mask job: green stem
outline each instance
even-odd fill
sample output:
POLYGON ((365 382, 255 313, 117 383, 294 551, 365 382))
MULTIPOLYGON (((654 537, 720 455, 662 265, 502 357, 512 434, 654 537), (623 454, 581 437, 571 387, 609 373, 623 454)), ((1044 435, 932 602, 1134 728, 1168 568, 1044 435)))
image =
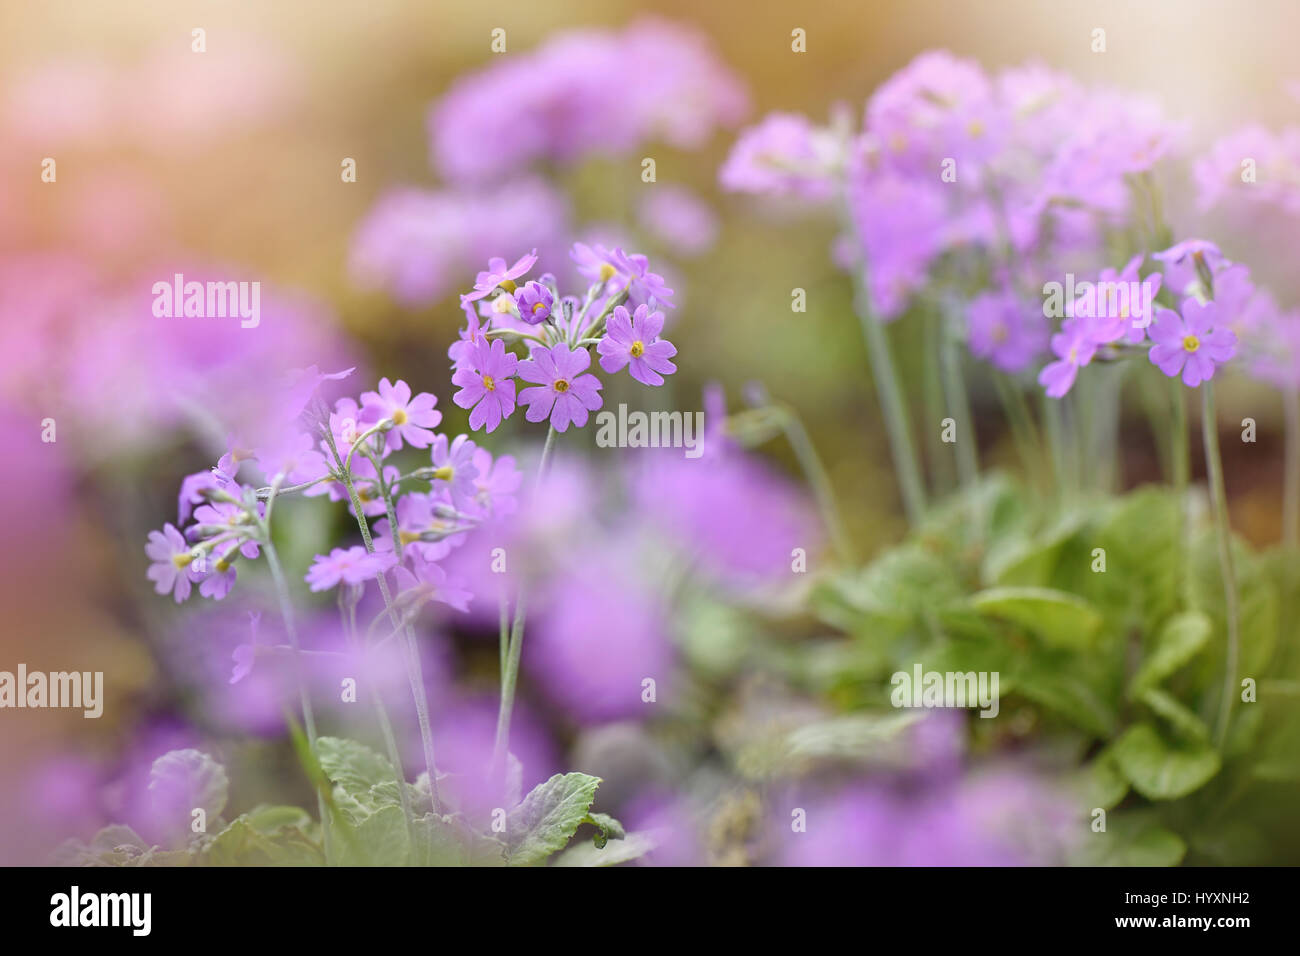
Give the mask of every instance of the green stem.
POLYGON ((1171 467, 1181 529, 1181 546, 1177 558, 1179 583, 1184 605, 1190 609, 1195 609, 1199 603, 1192 583, 1190 560, 1192 529, 1189 517, 1190 456, 1188 418, 1185 388, 1177 378, 1169 380, 1173 390, 1173 428, 1171 436, 1171 467))
MULTIPOLYGON (((268 520, 262 523, 263 548, 271 574, 288 638, 293 649, 295 679, 298 685, 305 732, 313 755, 318 759, 317 733, 313 709, 302 672, 301 652, 289 590, 277 550, 271 538, 269 523, 270 512, 278 487, 278 480, 271 488, 268 507, 268 520)), ((327 860, 330 856, 331 833, 323 794, 318 790, 316 794, 327 860)))
POLYGON ((1227 645, 1223 694, 1216 726, 1216 743, 1221 749, 1226 739, 1233 700, 1236 692, 1239 645, 1239 618, 1237 585, 1231 547, 1230 527, 1222 463, 1219 446, 1213 387, 1211 380, 1202 383, 1203 393, 1203 432, 1207 470, 1211 491, 1219 559, 1224 591, 1227 632, 1227 645))
POLYGON ((945 401, 950 414, 957 423, 956 462, 960 485, 967 493, 971 492, 978 481, 979 463, 975 428, 962 369, 961 351, 953 330, 941 325, 939 331, 939 351, 945 401))
MULTIPOLYGON (((932 482, 930 490, 935 497, 940 497, 952 491, 954 483, 954 463, 940 428, 935 427, 947 414, 948 405, 945 393, 946 358, 942 342, 945 336, 942 316, 927 308, 923 316, 925 339, 923 370, 923 389, 926 426, 924 430, 927 458, 932 482)), ((966 427, 964 420, 958 424, 958 429, 966 427)))
POLYGON ((1042 472, 1039 450, 1041 446, 1038 430, 1024 395, 1017 385, 1000 372, 992 371, 992 377, 1006 416, 1029 482, 1041 492, 1049 490, 1042 472))
POLYGON ((849 537, 845 529, 842 517, 828 474, 802 421, 792 407, 781 405, 777 407, 783 430, 811 488, 824 524, 839 558, 850 565, 856 563, 857 559, 849 537))
POLYGON ((1285 447, 1283 519, 1283 540, 1286 547, 1295 548, 1300 542, 1300 388, 1292 387, 1283 392, 1285 428, 1285 447))
MULTIPOLYGON (((501 675, 501 695, 492 762, 493 773, 500 772, 504 767, 509 745, 509 735, 519 668, 526 615, 526 589, 521 581, 516 603, 505 660, 501 675)), ((554 427, 549 426, 536 477, 536 484, 541 485, 556 434, 554 427)))

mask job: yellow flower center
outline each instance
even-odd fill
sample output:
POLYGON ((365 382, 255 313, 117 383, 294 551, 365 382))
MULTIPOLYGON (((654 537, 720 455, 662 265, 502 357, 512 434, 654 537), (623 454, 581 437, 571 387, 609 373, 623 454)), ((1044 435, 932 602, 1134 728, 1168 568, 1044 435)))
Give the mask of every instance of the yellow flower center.
POLYGON ((218 559, 215 566, 217 571, 220 573, 226 572, 232 565, 224 559, 218 559))
POLYGON ((1196 352, 1200 346, 1199 338, 1193 334, 1185 336, 1182 343, 1185 350, 1190 353, 1196 352))
POLYGON ((568 380, 561 378, 555 381, 553 386, 555 391, 562 393, 567 392, 570 386, 570 384, 568 380))
POLYGON ((403 546, 408 545, 420 540, 420 533, 406 530, 399 531, 399 538, 403 546))
POLYGON ((974 120, 967 125, 967 130, 970 135, 975 138, 982 136, 985 130, 985 127, 982 121, 974 120))
POLYGON ((435 480, 451 481, 454 475, 454 469, 449 465, 445 465, 436 469, 433 474, 435 480))
POLYGON ((393 412, 391 417, 394 425, 399 426, 404 425, 408 420, 408 416, 404 409, 398 409, 393 412))
POLYGON ((1000 344, 1006 342, 1009 336, 1008 329, 1003 323, 997 323, 992 330, 992 336, 993 340, 996 344, 1000 344))
POLYGON ((630 349, 630 353, 632 357, 641 357, 644 352, 644 342, 638 340, 634 341, 630 349))
POLYGON ((599 277, 601 281, 609 281, 616 273, 616 269, 611 263, 604 263, 601 267, 599 277))
POLYGON ((484 388, 489 391, 494 391, 495 387, 495 382, 493 377, 489 375, 482 375, 481 380, 484 388))
POLYGON ((516 291, 517 287, 516 283, 512 280, 508 279, 504 279, 498 284, 501 288, 512 294, 516 291))
POLYGON ((1072 346, 1069 351, 1068 358, 1071 363, 1077 364, 1078 360, 1078 350, 1077 346, 1072 346))
POLYGON ((536 314, 542 311, 546 308, 546 304, 542 301, 538 301, 532 308, 532 313, 536 314))
POLYGON ((189 552, 176 554, 172 558, 172 562, 177 569, 185 569, 194 560, 194 556, 189 552))

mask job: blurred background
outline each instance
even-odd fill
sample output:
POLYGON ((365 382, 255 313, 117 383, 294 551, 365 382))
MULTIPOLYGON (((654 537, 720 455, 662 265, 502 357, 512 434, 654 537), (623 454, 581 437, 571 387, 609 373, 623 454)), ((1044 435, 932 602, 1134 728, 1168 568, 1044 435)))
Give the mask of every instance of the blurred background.
MULTIPOLYGON (((0 862, 39 861, 61 840, 131 814, 153 758, 173 747, 202 746, 236 767, 231 803, 308 800, 273 698, 223 698, 232 652, 262 593, 250 586, 248 609, 221 606, 221 624, 178 615, 144 580, 144 535, 171 518, 179 479, 215 460, 225 436, 210 412, 256 404, 257 386, 287 367, 359 365, 357 392, 385 374, 439 395, 447 429, 464 422, 452 403, 447 351, 463 318, 455 299, 492 254, 514 259, 536 245, 558 273, 572 239, 626 241, 661 267, 681 302, 670 327, 680 369, 664 402, 690 409, 707 383, 719 382, 735 404, 750 381, 799 410, 823 456, 862 555, 899 536, 904 528, 847 283, 829 259, 834 224, 790 210, 774 214, 717 188, 717 172, 740 126, 776 109, 802 112, 821 122, 837 102, 857 113, 874 87, 924 49, 946 48, 992 69, 1037 59, 1078 79, 1154 94, 1201 146, 1246 121, 1276 129, 1300 112, 1294 39, 1300 16, 1292 2, 996 2, 652 3, 308 2, 4 3, 0 7, 0 431, 15 480, 3 497, 0 668, 105 670, 107 702, 100 721, 65 712, 0 712, 0 862), (533 51, 565 30, 622 31, 652 16, 701 72, 662 93, 669 114, 703 109, 697 126, 475 181, 449 174, 430 146, 431 108, 465 76, 533 51), (262 328, 179 330, 148 315, 151 283, 181 270, 263 283, 262 328), (807 54, 790 53, 790 31, 807 30, 807 54), (790 313, 794 287, 808 290, 808 312, 790 313), (57 443, 40 442, 40 421, 57 420, 57 443), (644 156, 656 159, 657 184, 640 181, 644 156), (507 53, 491 53, 492 29, 505 28, 507 53), (1106 29, 1106 53, 1091 52, 1092 30, 1106 29), (57 161, 55 182, 41 181, 44 159, 57 161), (205 53, 192 52, 193 29, 205 30, 205 53), (355 159, 355 183, 341 180, 343 160, 355 159)), ((558 697, 528 687, 516 725, 540 771, 632 753, 624 812, 660 784, 673 795, 675 749, 653 744, 625 713, 590 706, 582 654, 539 658, 532 671, 569 690, 558 697)), ((491 730, 496 645, 457 623, 430 634, 430 682, 444 689, 443 726, 491 730)), ((1235 526, 1260 544, 1275 541, 1280 457, 1264 439, 1248 458, 1227 447, 1235 526)), ((796 543, 818 539, 784 445, 775 445, 746 480, 772 511, 790 515, 759 578, 796 543)), ((1264 225, 1226 253, 1245 260, 1287 306, 1300 296, 1293 267, 1294 225, 1264 225)), ((288 562, 299 579, 312 553, 345 527, 316 506, 294 504, 288 562)), ((1225 420, 1253 415, 1266 435, 1280 428, 1273 399, 1236 382, 1220 398, 1225 420)), ((617 82, 631 100, 660 70, 652 56, 627 56, 617 82)), ((1167 211, 1176 233, 1212 231, 1173 184, 1167 211)), ((575 486, 602 481, 577 463, 593 443, 591 429, 564 437, 575 486)), ((1155 474, 1155 462, 1135 437, 1125 479, 1131 485, 1155 474)), ((981 437, 993 462, 1014 458, 993 412, 981 437)), ((516 416, 489 444, 526 455, 529 436, 516 416)), ((473 104, 506 131, 520 105, 507 98, 473 104)), ((681 641, 646 635, 645 660, 680 660, 681 641)), ((588 545, 616 549, 626 540, 613 505, 610 525, 588 545)), ((697 669, 731 652, 718 640, 689 659, 697 669)), ((680 705, 683 726, 710 709, 704 699, 680 705)), ((556 633, 583 633, 584 624, 557 613, 556 633)), ((590 634, 590 653, 598 658, 609 611, 590 634)))

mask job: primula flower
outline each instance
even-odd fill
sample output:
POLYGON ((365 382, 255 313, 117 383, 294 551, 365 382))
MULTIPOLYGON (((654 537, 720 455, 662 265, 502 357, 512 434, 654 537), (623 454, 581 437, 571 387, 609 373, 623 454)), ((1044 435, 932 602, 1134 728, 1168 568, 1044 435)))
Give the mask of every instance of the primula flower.
POLYGON ((305 578, 313 592, 327 590, 343 582, 354 586, 376 578, 382 572, 393 565, 395 559, 391 554, 379 553, 368 553, 363 546, 354 546, 345 550, 340 548, 333 549, 328 556, 317 555, 305 578))
POLYGON ((1181 374, 1185 386, 1196 387, 1213 377, 1216 366, 1230 360, 1236 352, 1236 336, 1230 329, 1220 327, 1218 306, 1213 302, 1203 302, 1190 298, 1183 300, 1181 317, 1171 310, 1161 309, 1149 331, 1154 344, 1149 353, 1150 360, 1169 378, 1181 374))
POLYGON ((257 448, 256 460, 268 482, 279 478, 283 484, 291 485, 304 483, 324 477, 328 472, 328 464, 323 454, 318 451, 311 436, 304 432, 296 431, 278 437, 257 448))
POLYGON ((1084 323, 1078 319, 1068 319, 1063 323, 1061 332, 1051 336, 1050 345, 1052 351, 1059 359, 1047 365, 1038 375, 1038 383, 1044 386, 1048 397, 1061 398, 1072 388, 1079 369, 1090 362, 1095 353, 1097 346, 1084 323))
POLYGON ((1140 344, 1145 340, 1148 327, 1154 317, 1147 312, 1149 307, 1154 311, 1154 300, 1161 288, 1163 277, 1159 272, 1143 278, 1139 278, 1139 268, 1144 257, 1139 254, 1132 258, 1120 272, 1110 268, 1103 270, 1092 288, 1072 304, 1072 315, 1084 320, 1089 334, 1097 344, 1108 344, 1122 339, 1129 344, 1140 344))
POLYGON ((209 561, 212 565, 211 569, 201 577, 199 589, 201 596, 216 600, 220 600, 229 594, 236 580, 236 570, 233 564, 227 562, 222 558, 215 558, 209 557, 209 561))
POLYGON ((1018 373, 1037 357, 1046 342, 1047 331, 1041 315, 1026 307, 1013 292, 1006 291, 990 291, 977 296, 970 304, 967 315, 970 348, 972 353, 1008 373, 1018 373))
POLYGON ((532 423, 548 419, 557 432, 564 432, 571 423, 581 427, 587 423, 589 412, 601 408, 602 400, 599 394, 602 384, 595 376, 584 374, 590 363, 590 354, 584 349, 572 350, 563 343, 551 347, 534 346, 528 360, 518 364, 518 375, 525 381, 535 383, 536 387, 524 389, 519 395, 520 402, 529 406, 525 418, 532 423))
MULTIPOLYGON (((460 524, 454 517, 445 517, 438 513, 446 499, 436 494, 411 493, 402 496, 395 505, 398 530, 404 551, 417 550, 426 560, 438 560, 450 553, 452 549, 462 543, 465 537, 465 532, 447 534, 460 524), (448 535, 436 541, 421 540, 425 533, 448 535)), ((386 518, 376 522, 374 528, 374 543, 377 551, 390 552, 394 549, 390 524, 386 518)))
POLYGON ((182 480, 178 496, 178 523, 183 524, 189 519, 195 506, 203 503, 208 500, 204 494, 207 490, 227 490, 234 482, 221 470, 210 469, 188 475, 182 480))
POLYGON ((488 269, 477 274, 473 292, 461 296, 462 305, 484 298, 500 286, 507 292, 514 293, 516 286, 514 280, 526 274, 535 264, 538 257, 535 247, 530 253, 521 257, 511 266, 507 267, 506 261, 499 257, 494 257, 489 260, 488 269))
POLYGON ((517 500, 514 496, 522 484, 522 474, 516 466, 514 456, 504 455, 495 459, 487 449, 476 447, 473 457, 473 463, 478 472, 475 481, 474 503, 486 515, 498 517, 508 515, 517 510, 517 500))
POLYGON ((824 201, 832 197, 835 188, 829 172, 836 161, 833 138, 814 127, 808 119, 800 114, 776 112, 768 115, 756 126, 742 131, 719 173, 719 181, 723 188, 732 191, 780 196, 789 195, 812 201, 824 201))
POLYGON ((1229 264, 1215 243, 1199 239, 1188 239, 1160 252, 1153 253, 1153 258, 1165 264, 1170 290, 1179 295, 1187 295, 1192 284, 1198 282, 1204 274, 1213 275, 1221 265, 1229 264))
POLYGON ((362 393, 362 412, 368 427, 383 419, 391 419, 395 426, 387 432, 386 451, 400 451, 404 441, 414 448, 428 448, 434 438, 432 429, 440 423, 442 416, 434 407, 437 401, 434 395, 423 391, 413 397, 409 385, 400 379, 394 385, 386 377, 380 380, 379 391, 362 393))
POLYGON ((431 449, 431 457, 434 470, 433 477, 435 481, 442 482, 457 510, 467 510, 476 491, 474 479, 478 477, 478 470, 472 462, 476 444, 462 433, 449 443, 446 435, 437 435, 431 449))
MULTIPOLYGON (((252 526, 246 523, 246 513, 241 506, 227 502, 217 502, 201 506, 195 510, 194 517, 197 524, 202 525, 227 526, 230 530, 243 529, 252 533, 252 526)), ((259 546, 255 540, 247 539, 241 543, 240 551, 247 558, 254 559, 259 556, 259 546)), ((263 515, 265 511, 265 503, 259 503, 259 510, 263 515)), ((190 528, 192 538, 194 528, 190 528)))
POLYGON ((664 323, 664 314, 658 311, 651 313, 645 304, 637 306, 631 317, 624 306, 617 306, 608 321, 606 335, 598 342, 597 349, 601 356, 600 365, 608 373, 616 373, 626 366, 634 379, 648 386, 663 385, 664 375, 676 372, 676 366, 670 360, 677 350, 672 343, 658 338, 664 323))
POLYGON ((570 254, 580 273, 593 283, 604 283, 605 292, 614 292, 626 286, 628 293, 628 301, 634 305, 649 303, 668 308, 675 307, 671 301, 673 290, 665 286, 663 277, 648 270, 648 258, 639 254, 626 254, 621 247, 608 248, 599 244, 591 246, 578 242, 573 245, 570 254))
POLYGON ((516 385, 513 379, 518 367, 518 358, 507 350, 500 338, 489 343, 481 337, 466 348, 451 381, 461 389, 451 398, 459 407, 472 409, 469 418, 470 427, 476 430, 486 426, 488 433, 494 430, 514 411, 516 404, 516 385))
POLYGON ((183 535, 172 524, 167 523, 161 531, 150 531, 144 551, 152 562, 145 576, 154 583, 156 593, 161 594, 171 592, 178 605, 190 596, 193 582, 198 578, 191 568, 193 554, 183 535))
POLYGON ((424 558, 419 552, 411 551, 409 555, 410 568, 398 567, 394 574, 399 588, 403 591, 416 587, 421 587, 426 590, 431 600, 446 604, 461 612, 467 612, 469 603, 473 596, 460 582, 449 577, 441 567, 424 558))
POLYGON ((554 296, 546 286, 536 281, 530 281, 515 293, 515 301, 522 321, 530 325, 538 325, 544 322, 550 317, 554 303, 554 296))

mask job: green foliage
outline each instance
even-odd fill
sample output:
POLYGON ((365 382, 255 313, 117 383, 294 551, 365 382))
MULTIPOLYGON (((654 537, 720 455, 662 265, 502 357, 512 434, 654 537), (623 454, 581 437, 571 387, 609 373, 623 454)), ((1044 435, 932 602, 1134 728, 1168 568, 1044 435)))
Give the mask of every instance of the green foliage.
POLYGON ((511 866, 534 865, 544 862, 551 854, 563 849, 581 824, 589 820, 589 810, 600 782, 599 778, 580 773, 556 774, 534 788, 508 816, 507 831, 508 858, 511 866))

